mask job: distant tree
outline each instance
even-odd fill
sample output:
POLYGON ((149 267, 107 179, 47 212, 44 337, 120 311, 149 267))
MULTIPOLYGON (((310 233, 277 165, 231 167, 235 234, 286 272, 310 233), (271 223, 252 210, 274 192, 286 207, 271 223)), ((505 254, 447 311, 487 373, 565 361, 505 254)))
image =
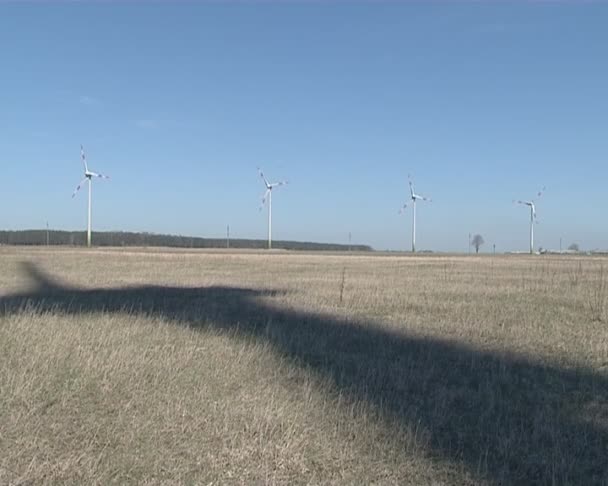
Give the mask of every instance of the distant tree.
POLYGON ((576 243, 572 243, 568 248, 568 250, 578 252, 579 250, 579 245, 576 243))
MULTIPOLYGON (((102 247, 115 245, 124 246, 153 246, 176 247, 205 248, 216 248, 225 247, 226 239, 218 239, 161 234, 145 233, 117 232, 94 232, 93 237, 96 246, 102 247)), ((373 251, 373 248, 367 245, 355 244, 345 245, 326 243, 291 241, 277 241, 275 247, 290 250, 304 250, 345 251, 349 248, 353 251, 373 251)), ((21 245, 46 245, 46 230, 30 230, 10 231, 0 230, 0 244, 21 245)), ((85 245, 85 233, 81 231, 72 232, 66 231, 50 230, 50 238, 52 245, 85 245)), ((230 246, 234 248, 255 248, 259 249, 266 248, 266 240, 231 239, 230 246)))
POLYGON ((476 255, 479 251, 479 248, 484 244, 484 240, 482 236, 480 234, 476 234, 473 238, 472 240, 472 244, 476 251, 476 255))

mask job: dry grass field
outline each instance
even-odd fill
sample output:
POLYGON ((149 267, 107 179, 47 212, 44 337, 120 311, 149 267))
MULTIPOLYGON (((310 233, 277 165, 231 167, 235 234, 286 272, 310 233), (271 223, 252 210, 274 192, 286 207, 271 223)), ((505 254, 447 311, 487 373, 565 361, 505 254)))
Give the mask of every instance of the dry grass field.
POLYGON ((0 484, 82 483, 243 484, 599 484, 608 485, 608 259, 587 257, 523 256, 480 257, 333 255, 258 252, 38 249, 0 247, 0 484))

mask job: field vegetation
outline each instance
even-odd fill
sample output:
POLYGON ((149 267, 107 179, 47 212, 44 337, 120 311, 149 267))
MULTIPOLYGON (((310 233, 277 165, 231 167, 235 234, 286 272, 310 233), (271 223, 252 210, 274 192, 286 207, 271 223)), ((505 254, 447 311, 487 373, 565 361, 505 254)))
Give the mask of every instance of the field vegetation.
POLYGON ((141 483, 188 484, 589 484, 608 485, 608 258, 572 256, 404 256, 184 250, 28 248, 0 247, 0 484, 80 484, 141 483))

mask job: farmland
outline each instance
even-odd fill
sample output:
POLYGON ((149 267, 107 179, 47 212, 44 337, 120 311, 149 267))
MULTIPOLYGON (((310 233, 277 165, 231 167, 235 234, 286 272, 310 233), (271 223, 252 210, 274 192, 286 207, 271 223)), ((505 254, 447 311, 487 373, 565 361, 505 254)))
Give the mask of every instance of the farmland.
POLYGON ((347 484, 608 484, 608 258, 575 256, 424 256, 235 251, 31 248, 0 247, 0 484, 45 483, 347 484))

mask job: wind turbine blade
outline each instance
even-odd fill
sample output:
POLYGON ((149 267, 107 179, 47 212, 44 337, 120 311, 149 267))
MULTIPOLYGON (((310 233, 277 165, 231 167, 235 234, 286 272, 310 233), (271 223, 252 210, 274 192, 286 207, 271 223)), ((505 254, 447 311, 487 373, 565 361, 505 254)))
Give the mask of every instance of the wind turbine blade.
POLYGON ((88 172, 88 174, 94 177, 96 177, 106 179, 110 179, 110 177, 99 173, 92 172, 88 172))
POLYGON ((85 177, 78 185, 73 192, 72 197, 73 198, 75 197, 77 193, 81 188, 86 181, 88 179, 85 177))
POLYGON ((259 174, 263 180, 267 188, 271 185, 269 183, 268 181, 265 177, 261 169, 258 166, 258 170, 259 174))
POLYGON ((413 188, 413 184, 411 180, 409 173, 408 176, 408 181, 410 189, 411 197, 414 198, 415 198, 414 190, 413 188))
POLYGON ((274 188, 275 187, 286 185, 288 184, 288 181, 281 181, 279 182, 271 183, 267 186, 274 188))
POLYGON ((85 173, 89 171, 88 170, 85 153, 84 150, 82 143, 81 146, 81 158, 85 169, 85 173))
POLYGON ((404 213, 406 208, 407 208, 407 204, 405 204, 399 209, 398 214, 402 214, 404 213))
POLYGON ((268 188, 262 197, 261 204, 259 208, 260 212, 262 210, 265 203, 271 190, 271 188, 268 188))
POLYGON ((541 190, 537 192, 537 197, 541 197, 546 189, 546 186, 543 186, 541 190))

